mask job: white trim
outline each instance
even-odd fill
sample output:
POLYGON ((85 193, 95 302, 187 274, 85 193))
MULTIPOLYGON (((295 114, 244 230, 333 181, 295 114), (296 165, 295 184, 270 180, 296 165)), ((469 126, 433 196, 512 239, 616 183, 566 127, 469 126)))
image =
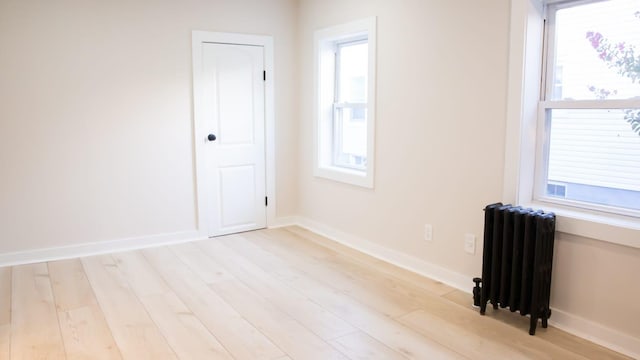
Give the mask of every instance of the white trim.
POLYGON ((314 167, 313 176, 319 177, 372 189, 374 185, 375 163, 376 84, 377 67, 376 62, 377 52, 376 48, 377 40, 377 17, 365 18, 347 23, 318 30, 314 34, 314 120, 313 135, 314 167), (356 37, 362 35, 367 35, 368 49, 367 145, 367 164, 366 171, 359 171, 333 166, 329 149, 326 149, 328 141, 322 139, 323 134, 334 133, 326 128, 326 119, 331 115, 323 113, 323 109, 334 103, 333 93, 335 85, 333 79, 331 84, 322 85, 323 73, 333 73, 335 59, 331 45, 340 40, 356 37), (325 89, 331 88, 330 94, 325 89))
MULTIPOLYGON (((332 227, 304 217, 287 217, 286 220, 309 230, 348 247, 410 271, 441 282, 467 293, 472 297, 470 290, 473 286, 472 277, 461 274, 412 256, 380 246, 365 239, 343 232, 332 227)), ((558 309, 552 308, 552 315, 549 322, 552 326, 631 357, 640 359, 640 339, 628 335, 602 325, 558 309)))
MULTIPOLYGON (((543 24, 544 14, 543 2, 536 0, 511 0, 511 20, 506 132, 505 145, 505 164, 503 182, 503 202, 529 206, 555 212, 558 216, 557 231, 631 247, 640 248, 640 222, 636 219, 619 215, 602 213, 535 201, 534 190, 534 177, 544 175, 535 171, 536 166, 541 167, 542 158, 535 155, 542 152, 543 141, 544 135, 544 124, 539 123, 539 113, 545 105, 557 105, 572 108, 587 108, 593 106, 594 101, 557 101, 540 103, 540 83, 542 79, 543 24)), ((613 107, 637 107, 638 100, 606 100, 613 107)))
POLYGON ((640 248, 640 224, 636 218, 613 214, 602 215, 602 213, 582 209, 578 210, 565 206, 538 201, 520 203, 523 207, 540 208, 555 213, 557 218, 556 225, 556 231, 563 233, 571 234, 634 248, 640 248))
POLYGON ((541 2, 534 0, 511 0, 510 44, 506 132, 505 145, 505 160, 503 198, 504 203, 516 203, 522 199, 533 199, 533 187, 538 111, 538 103, 540 96, 539 82, 542 76, 542 54, 543 20, 544 10, 541 2))
POLYGON ((274 222, 267 227, 270 229, 272 229, 285 227, 298 225, 300 222, 300 218, 297 216, 288 216, 284 217, 280 217, 276 218, 274 222))
POLYGON ((464 291, 468 291, 473 285, 471 277, 455 272, 440 266, 425 261, 416 257, 381 246, 370 241, 344 232, 329 226, 305 217, 298 217, 296 225, 300 226, 334 241, 361 252, 399 267, 407 270, 444 283, 457 289, 464 291))
POLYGON ((207 236, 208 232, 205 221, 207 214, 211 214, 210 204, 205 203, 206 195, 209 190, 204 184, 206 164, 203 157, 205 143, 204 138, 205 130, 197 127, 201 123, 195 120, 201 117, 199 112, 202 108, 199 104, 200 100, 194 90, 199 88, 201 66, 199 66, 202 56, 202 50, 200 44, 204 42, 260 46, 264 47, 264 66, 267 74, 265 85, 265 122, 266 196, 268 197, 267 216, 266 222, 268 226, 276 221, 276 207, 277 203, 275 178, 276 167, 275 160, 275 127, 274 44, 272 36, 200 31, 192 31, 193 99, 194 118, 193 122, 194 126, 193 132, 195 167, 197 226, 200 236, 207 236))
POLYGON ((560 9, 567 8, 579 5, 582 5, 590 3, 595 3, 599 2, 608 1, 609 0, 537 0, 542 2, 546 5, 553 5, 556 9, 560 9))
POLYGON ((635 359, 640 359, 640 340, 602 325, 565 312, 557 309, 552 309, 552 314, 549 320, 549 324, 557 328, 605 347, 635 359))
POLYGON ((68 259, 142 249, 152 247, 175 244, 204 239, 196 230, 168 233, 137 237, 119 239, 59 247, 29 250, 0 254, 0 267, 35 263, 68 259))
POLYGON ((608 100, 549 100, 540 102, 541 109, 627 109, 640 107, 640 100, 634 99, 619 99, 617 100, 612 99, 608 100))
POLYGON ((327 166, 325 167, 317 166, 314 170, 313 176, 328 179, 353 185, 369 188, 373 188, 373 179, 366 176, 364 171, 334 166, 327 166))

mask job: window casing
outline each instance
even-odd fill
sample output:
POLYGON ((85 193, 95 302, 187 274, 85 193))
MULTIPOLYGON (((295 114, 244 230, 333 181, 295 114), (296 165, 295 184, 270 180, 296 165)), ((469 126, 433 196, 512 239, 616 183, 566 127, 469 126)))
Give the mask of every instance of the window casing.
MULTIPOLYGON (((505 146, 505 159, 503 193, 502 201, 555 212, 558 218, 556 229, 560 232, 636 248, 640 248, 640 218, 631 214, 622 214, 615 209, 597 210, 588 203, 573 204, 569 201, 564 203, 547 195, 548 200, 542 197, 545 182, 543 178, 546 158, 545 152, 548 127, 544 102, 548 100, 545 84, 549 83, 544 71, 546 60, 549 56, 545 49, 549 47, 549 28, 547 32, 545 45, 545 21, 549 27, 547 16, 550 6, 577 4, 561 0, 511 0, 511 13, 509 59, 509 73, 505 146)), ((548 187, 548 191, 571 196, 572 190, 562 181, 548 181, 552 186, 548 187)), ((566 89, 559 88, 555 92, 557 97, 566 97, 566 89)), ((563 81, 567 71, 563 66, 561 77, 563 81)), ((572 106, 571 100, 566 100, 565 106, 572 106)), ((585 4, 591 1, 581 1, 585 4)))
POLYGON ((315 176, 343 182, 373 189, 375 94, 375 17, 317 31, 315 35, 316 69, 315 163, 314 170, 315 176))
POLYGON ((631 119, 640 108, 640 68, 637 69, 637 76, 625 69, 625 63, 635 61, 623 50, 633 48, 640 50, 640 15, 636 14, 637 0, 615 0, 611 1, 578 1, 547 5, 542 89, 538 112, 536 164, 533 195, 535 201, 588 210, 640 217, 640 133, 633 128, 631 119))

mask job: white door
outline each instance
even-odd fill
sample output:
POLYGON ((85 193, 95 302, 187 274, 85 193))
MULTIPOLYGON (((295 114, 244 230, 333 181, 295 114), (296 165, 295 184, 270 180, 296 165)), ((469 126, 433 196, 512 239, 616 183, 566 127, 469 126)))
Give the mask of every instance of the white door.
POLYGON ((264 47, 260 46, 211 43, 202 43, 202 56, 201 101, 203 124, 207 139, 203 139, 206 164, 206 195, 209 209, 206 221, 209 237, 257 229, 266 227, 265 119, 264 47))

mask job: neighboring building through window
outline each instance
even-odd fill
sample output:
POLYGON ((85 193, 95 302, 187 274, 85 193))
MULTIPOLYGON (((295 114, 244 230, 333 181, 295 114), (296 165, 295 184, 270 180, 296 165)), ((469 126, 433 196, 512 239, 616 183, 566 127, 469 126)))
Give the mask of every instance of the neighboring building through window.
POLYGON ((315 35, 317 104, 316 115, 316 154, 314 175, 356 185, 373 188, 373 165, 375 96, 375 17, 317 31, 315 35))

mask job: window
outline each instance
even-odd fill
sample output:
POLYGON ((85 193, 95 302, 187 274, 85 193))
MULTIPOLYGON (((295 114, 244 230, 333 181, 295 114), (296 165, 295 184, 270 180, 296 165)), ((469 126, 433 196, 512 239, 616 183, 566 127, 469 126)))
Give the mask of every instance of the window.
MULTIPOLYGON (((640 51, 637 46, 640 22, 637 14, 638 0, 582 1, 550 0, 511 0, 510 44, 503 201, 555 212, 558 218, 556 229, 561 232, 636 248, 640 248, 640 202, 629 195, 638 191, 621 187, 638 182, 638 176, 634 175, 640 155, 633 145, 639 137, 636 117, 625 119, 632 110, 640 108, 638 82, 620 74, 607 58, 601 59, 600 44, 618 44, 623 41, 635 47, 636 67, 640 51), (602 122, 610 117, 615 119, 604 124, 617 124, 618 128, 605 130, 602 122), (594 150, 602 151, 613 158, 609 160, 598 157, 594 150), (580 169, 589 169, 596 165, 601 167, 594 172, 581 174, 580 169), (594 183, 595 175, 603 176, 608 182, 594 183), (607 134, 616 134, 607 139, 614 141, 620 138, 619 144, 603 141, 607 134), (598 32, 601 36, 594 47, 592 41, 598 32), (582 51, 580 56, 572 56, 572 51, 582 51), (599 76, 595 70, 594 64, 599 64, 599 76), (593 10, 592 6, 611 7, 593 10), (630 137, 630 131, 634 132, 637 137, 630 137), (571 139, 562 138, 570 133, 571 139), (567 171, 574 177, 570 180, 567 171)), ((634 64, 629 60, 620 64, 634 64)))
POLYGON ((373 188, 373 176, 375 93, 375 17, 317 31, 315 35, 316 59, 316 151, 314 175, 365 187, 373 188))
POLYGON ((547 5, 547 32, 541 101, 539 102, 537 163, 533 194, 534 200, 577 208, 640 217, 640 0, 612 0, 608 1, 578 1, 547 5))

